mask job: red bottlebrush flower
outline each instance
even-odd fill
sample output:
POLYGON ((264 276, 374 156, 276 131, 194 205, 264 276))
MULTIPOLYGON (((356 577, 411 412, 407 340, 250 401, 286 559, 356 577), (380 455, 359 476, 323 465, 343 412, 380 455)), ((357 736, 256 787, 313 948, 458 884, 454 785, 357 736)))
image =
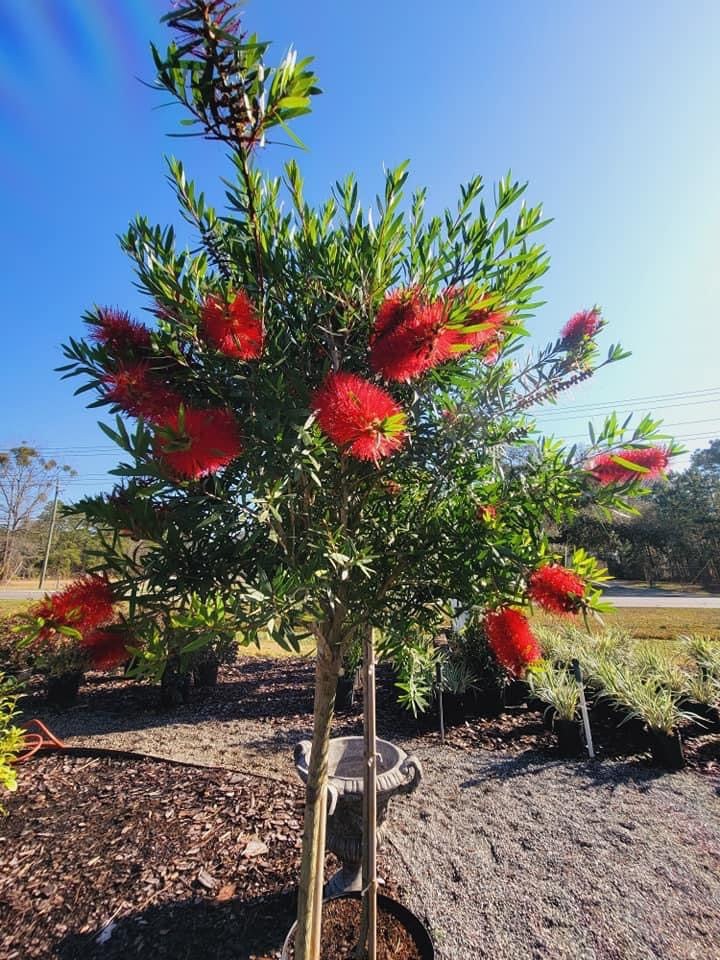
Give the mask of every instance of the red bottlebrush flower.
POLYGON ((585 583, 575 572, 557 564, 548 564, 537 569, 531 574, 529 585, 529 596, 542 607, 549 611, 563 615, 577 613, 581 605, 581 601, 585 594, 585 583))
POLYGON ((562 329, 561 334, 561 338, 566 346, 576 346, 585 338, 591 338, 597 331, 601 322, 600 311, 596 308, 580 311, 574 314, 562 329))
MULTIPOLYGON (((508 321, 508 314, 501 310, 482 307, 471 312, 465 322, 468 326, 484 324, 488 325, 483 329, 465 333, 462 329, 456 331, 458 338, 457 342, 466 345, 474 350, 489 346, 497 353, 502 325, 508 321)), ((443 294, 448 305, 463 295, 462 288, 450 287, 443 294)), ((480 300, 486 300, 485 294, 480 300)))
POLYGON ((71 627, 82 633, 108 623, 114 618, 112 587, 105 577, 90 575, 73 582, 61 591, 48 595, 32 608, 33 616, 44 618, 47 622, 40 635, 45 640, 60 627, 71 627))
POLYGON ((394 291, 388 294, 378 310, 371 339, 371 345, 377 338, 390 333, 402 326, 412 324, 422 307, 422 300, 418 291, 414 288, 407 288, 394 291))
POLYGON ((182 399, 162 383, 153 380, 151 369, 147 362, 142 361, 121 367, 116 371, 105 375, 102 380, 106 388, 106 398, 120 407, 130 415, 151 420, 178 409, 182 399))
POLYGON ((128 354, 134 356, 149 349, 151 345, 151 334, 148 327, 132 319, 128 313, 114 308, 99 308, 97 312, 97 321, 93 323, 93 329, 90 335, 91 339, 105 346, 111 354, 116 355, 128 354))
POLYGON ((181 416, 180 411, 165 414, 156 420, 155 450, 158 457, 176 476, 193 479, 216 472, 238 457, 243 450, 239 426, 233 414, 227 409, 212 409, 206 410, 186 408, 181 416))
POLYGON ((263 346, 263 334, 262 321, 250 299, 244 291, 240 290, 235 295, 231 302, 226 304, 214 296, 209 296, 203 307, 202 324, 205 338, 221 352, 228 356, 244 360, 256 359, 261 355, 263 346))
POLYGON ((539 644, 532 632, 527 618, 516 609, 504 607, 487 613, 485 619, 485 631, 491 648, 500 664, 513 674, 519 676, 529 664, 539 659, 541 655, 539 644))
POLYGON ((646 448, 620 450, 614 454, 608 453, 600 455, 593 460, 589 467, 589 472, 602 485, 638 480, 646 481, 653 480, 664 474, 669 462, 669 451, 663 447, 650 447, 646 448), (646 472, 635 471, 616 462, 614 457, 619 457, 626 461, 646 468, 646 472))
POLYGON ((444 301, 426 302, 415 288, 394 291, 388 295, 378 311, 370 341, 370 362, 372 369, 390 381, 407 382, 439 364, 455 357, 454 346, 462 342, 461 332, 448 327, 448 315, 444 301))
POLYGON ((486 523, 492 523, 497 519, 498 515, 497 509, 494 505, 488 504, 479 506, 477 510, 477 515, 478 519, 486 523))
POLYGON ((385 390, 352 373, 336 372, 329 375, 313 397, 313 407, 321 430, 334 442, 358 459, 376 462, 400 449, 406 440, 406 416, 402 409, 385 390))
POLYGON ((81 646, 87 653, 91 666, 98 670, 110 669, 125 661, 128 657, 125 644, 127 639, 120 633, 109 629, 100 629, 91 632, 84 637, 81 646))

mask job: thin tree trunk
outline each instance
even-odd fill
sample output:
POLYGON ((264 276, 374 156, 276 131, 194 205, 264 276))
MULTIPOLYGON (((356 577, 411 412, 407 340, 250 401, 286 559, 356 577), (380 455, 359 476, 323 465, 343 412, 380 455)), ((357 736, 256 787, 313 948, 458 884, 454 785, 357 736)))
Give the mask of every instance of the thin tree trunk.
POLYGON ((297 931, 295 937, 295 960, 320 960, 320 936, 327 808, 328 750, 337 682, 341 660, 324 639, 319 638, 316 666, 314 720, 312 743, 307 784, 301 866, 298 900, 297 931))

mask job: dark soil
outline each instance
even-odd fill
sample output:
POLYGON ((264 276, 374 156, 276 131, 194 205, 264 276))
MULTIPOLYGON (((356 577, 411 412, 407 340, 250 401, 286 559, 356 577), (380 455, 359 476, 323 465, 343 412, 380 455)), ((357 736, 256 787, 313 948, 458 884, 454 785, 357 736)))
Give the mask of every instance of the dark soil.
MULTIPOLYGON (((323 908, 322 923, 322 942, 320 960, 353 960, 355 947, 358 941, 360 928, 360 900, 339 898, 328 902, 323 908)), ((379 908, 377 922, 377 960, 422 960, 421 955, 412 937, 398 919, 379 908)), ((291 960, 296 956, 292 947, 290 953, 291 960)))

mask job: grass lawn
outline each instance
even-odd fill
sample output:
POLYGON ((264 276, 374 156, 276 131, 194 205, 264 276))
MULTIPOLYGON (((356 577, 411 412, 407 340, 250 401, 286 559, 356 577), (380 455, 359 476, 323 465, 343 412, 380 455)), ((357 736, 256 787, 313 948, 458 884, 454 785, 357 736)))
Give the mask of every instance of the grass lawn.
POLYGON ((10 617, 27 609, 27 608, 32 601, 26 600, 0 600, 0 620, 10 617))
MULTIPOLYGON (((679 635, 696 633, 713 635, 720 638, 720 609, 648 608, 632 608, 624 607, 604 616, 604 621, 607 625, 620 627, 630 632, 638 639, 672 639, 679 635)), ((281 657, 296 656, 294 652, 287 652, 267 638, 262 637, 259 648, 254 645, 240 647, 240 655, 281 657)), ((24 611, 32 601, 14 600, 0 600, 0 620, 24 611)), ((568 620, 537 613, 533 619, 537 622, 549 625, 566 625, 568 620)), ((315 646, 314 641, 306 640, 301 643, 300 655, 307 656, 314 654, 315 646)), ((591 622, 593 629, 603 629, 598 625, 591 622)))
MULTIPOLYGON (((603 620, 606 626, 615 626, 626 630, 638 639, 672 639, 683 634, 708 634, 720 637, 720 609, 650 608, 623 607, 603 616, 603 620)), ((535 620, 545 625, 566 625, 569 620, 536 613, 535 620)), ((593 630, 603 630, 602 626, 591 619, 590 623, 593 630)), ((577 623, 582 626, 582 619, 577 623)))
POLYGON ((304 640, 300 642, 300 652, 290 651, 285 650, 267 636, 261 636, 259 648, 254 644, 246 645, 240 644, 238 650, 240 656, 261 657, 273 657, 282 658, 300 656, 314 656, 316 646, 314 640, 304 640))

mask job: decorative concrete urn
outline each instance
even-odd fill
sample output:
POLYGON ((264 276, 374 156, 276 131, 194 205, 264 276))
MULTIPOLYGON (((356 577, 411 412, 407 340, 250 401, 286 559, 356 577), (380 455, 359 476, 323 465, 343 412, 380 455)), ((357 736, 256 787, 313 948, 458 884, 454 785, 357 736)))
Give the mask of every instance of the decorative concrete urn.
MULTIPOLYGON (((360 735, 330 739, 328 756, 329 798, 326 845, 342 862, 342 868, 331 879, 325 887, 325 896, 361 890, 362 870, 362 803, 363 797, 364 739, 360 735)), ((409 756, 399 747, 385 740, 377 739, 377 803, 378 847, 382 844, 385 833, 389 802, 396 794, 407 794, 416 789, 422 778, 422 768, 416 756, 409 756)), ((296 769, 303 782, 307 783, 311 744, 307 739, 296 744, 294 751, 296 769)))

